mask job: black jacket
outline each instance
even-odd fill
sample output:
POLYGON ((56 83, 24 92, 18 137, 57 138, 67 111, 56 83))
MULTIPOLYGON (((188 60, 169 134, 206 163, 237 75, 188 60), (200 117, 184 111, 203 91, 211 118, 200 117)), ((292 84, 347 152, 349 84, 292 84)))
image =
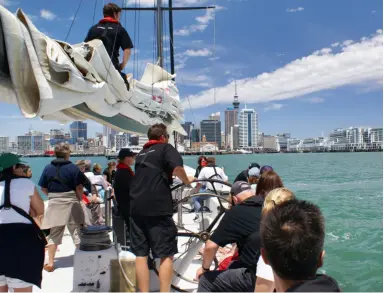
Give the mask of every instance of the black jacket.
POLYGON ((295 285, 287 290, 286 292, 341 292, 341 290, 338 285, 337 281, 330 277, 326 275, 318 274, 314 279, 305 281, 301 283, 295 285))
POLYGON ((127 168, 121 168, 116 171, 114 181, 114 185, 113 185, 115 193, 116 200, 118 204, 119 211, 120 211, 124 214, 129 214, 130 206, 130 202, 129 197, 132 179, 133 177, 132 170, 127 168))

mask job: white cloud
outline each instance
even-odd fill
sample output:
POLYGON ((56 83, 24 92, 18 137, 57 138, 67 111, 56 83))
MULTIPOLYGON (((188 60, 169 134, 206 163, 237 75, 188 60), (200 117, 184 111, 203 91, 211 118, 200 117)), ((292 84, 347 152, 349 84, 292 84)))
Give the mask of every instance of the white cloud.
POLYGON ((305 100, 307 101, 307 102, 316 104, 321 103, 322 103, 326 100, 320 97, 312 97, 305 100))
MULTIPOLYGON (((153 7, 154 5, 154 0, 139 0, 141 1, 133 0, 125 0, 123 6, 124 7, 129 6, 133 6, 139 3, 140 3, 140 7, 153 7)), ((201 5, 207 2, 207 0, 198 0, 200 1, 192 0, 175 0, 173 3, 174 6, 181 6, 198 4, 201 5)), ((163 0, 163 5, 168 5, 168 0, 163 0)))
MULTIPOLYGON (((239 96, 242 102, 253 103, 262 103, 297 98, 312 93, 348 85, 359 84, 370 82, 382 82, 383 74, 383 39, 382 30, 378 30, 376 33, 362 40, 340 48, 340 52, 323 54, 321 52, 297 59, 286 65, 270 73, 266 72, 257 76, 243 79, 237 81, 238 90, 239 96)), ((213 88, 194 95, 190 96, 191 104, 193 108, 199 108, 208 106, 213 104, 213 88)), ((233 98, 226 94, 233 90, 234 84, 232 82, 224 86, 216 88, 217 103, 230 103, 233 98)), ((184 104, 185 109, 190 105, 184 104)), ((322 50, 326 52, 330 50, 322 50)))
POLYGON ((0 0, 0 5, 4 6, 7 7, 5 6, 10 6, 14 5, 19 4, 19 2, 8 0, 0 0))
POLYGON ((41 17, 47 20, 54 20, 56 17, 56 15, 52 12, 48 10, 44 9, 43 9, 41 10, 40 11, 40 17, 41 17))
POLYGON ((338 42, 334 42, 336 43, 332 43, 331 46, 332 48, 337 47, 341 44, 338 42))
POLYGON ((188 50, 183 53, 185 56, 192 57, 207 57, 212 55, 213 54, 209 49, 205 48, 204 49, 196 50, 188 50))
MULTIPOLYGON (((201 32, 205 30, 208 26, 210 22, 214 19, 215 15, 216 12, 221 10, 225 7, 217 6, 217 4, 215 9, 206 9, 205 14, 202 16, 196 17, 195 19, 197 23, 189 26, 184 26, 183 28, 176 30, 174 34, 180 36, 188 36, 193 33, 197 32, 201 32)), ((190 1, 188 0, 179 0, 185 2, 190 1)), ((197 1, 193 1, 194 4, 197 1)))
POLYGON ((264 109, 265 113, 266 111, 275 110, 281 110, 279 109, 283 108, 284 105, 282 104, 272 103, 274 104, 269 105, 266 107, 264 109))
POLYGON ((302 11, 305 9, 302 7, 299 7, 295 8, 290 8, 286 9, 286 12, 293 13, 302 11))

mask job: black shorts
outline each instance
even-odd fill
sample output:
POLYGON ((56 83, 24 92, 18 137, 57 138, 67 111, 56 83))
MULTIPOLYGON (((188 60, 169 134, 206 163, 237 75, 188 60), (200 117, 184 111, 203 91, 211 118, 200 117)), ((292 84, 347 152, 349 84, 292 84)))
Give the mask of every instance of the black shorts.
POLYGON ((130 238, 132 251, 136 256, 141 257, 148 256, 151 249, 153 258, 163 258, 172 256, 178 253, 177 244, 177 228, 171 216, 131 216, 130 223, 130 238))

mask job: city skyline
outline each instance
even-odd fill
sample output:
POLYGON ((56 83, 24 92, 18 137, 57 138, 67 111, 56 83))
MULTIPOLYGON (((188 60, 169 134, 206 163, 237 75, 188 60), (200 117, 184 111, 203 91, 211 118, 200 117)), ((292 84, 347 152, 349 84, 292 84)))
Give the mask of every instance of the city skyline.
MULTIPOLYGON (((211 11, 193 11, 174 14, 176 79, 185 110, 185 120, 197 124, 211 113, 219 111, 223 113, 232 100, 236 81, 238 89, 239 101, 259 113, 260 130, 267 133, 291 132, 294 137, 307 137, 329 132, 337 126, 344 127, 351 125, 378 126, 382 124, 383 117, 382 84, 382 31, 383 3, 379 1, 342 0, 334 2, 293 0, 289 2, 263 1, 238 1, 220 0, 214 23, 211 11), (213 33, 215 29, 217 37, 213 47, 213 33)), ((58 1, 20 0, 2 2, 12 13, 20 6, 41 31, 56 39, 63 40, 72 26, 67 41, 72 44, 82 42, 93 18, 87 9, 81 9, 73 27, 71 23, 78 0, 58 1)), ((23 118, 17 106, 2 103, 0 109, 0 123, 5 126, 0 129, 0 135, 12 136, 27 132, 28 127, 45 132, 52 128, 61 128, 57 122, 23 118)), ((126 69, 126 73, 134 72, 135 78, 140 79, 145 63, 153 61, 153 38, 153 22, 143 19, 140 25, 141 42, 135 44, 135 49, 126 69)), ((127 20, 123 24, 132 37, 136 28, 131 14, 127 13, 127 20)), ((101 126, 92 121, 86 121, 91 137, 96 132, 102 132, 101 126)), ((96 9, 95 22, 101 17, 101 4, 96 9)), ((208 5, 215 4, 215 0, 200 0, 200 4, 208 5)), ((190 0, 179 0, 179 5, 185 5, 190 0)), ((149 12, 145 17, 151 17, 149 12)))

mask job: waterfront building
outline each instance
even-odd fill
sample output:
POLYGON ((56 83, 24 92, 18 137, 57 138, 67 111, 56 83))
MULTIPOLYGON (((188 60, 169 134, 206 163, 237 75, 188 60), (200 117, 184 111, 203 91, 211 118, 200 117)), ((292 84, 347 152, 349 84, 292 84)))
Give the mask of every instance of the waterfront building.
MULTIPOLYGON (((85 140, 87 140, 87 123, 80 121, 75 121, 70 124, 70 134, 72 138, 76 141, 81 138, 82 138, 85 140)), ((69 137, 64 137, 67 138, 69 137)))
POLYGON ((240 111, 239 116, 239 147, 246 149, 252 149, 257 148, 258 144, 258 115, 254 109, 247 109, 246 107, 240 111))
POLYGON ((1 136, 0 139, 0 153, 4 153, 9 152, 9 137, 7 137, 1 136))
POLYGON ((202 137, 205 136, 207 142, 212 143, 218 146, 221 146, 221 124, 220 120, 202 120, 200 124, 201 133, 200 134, 202 137))

